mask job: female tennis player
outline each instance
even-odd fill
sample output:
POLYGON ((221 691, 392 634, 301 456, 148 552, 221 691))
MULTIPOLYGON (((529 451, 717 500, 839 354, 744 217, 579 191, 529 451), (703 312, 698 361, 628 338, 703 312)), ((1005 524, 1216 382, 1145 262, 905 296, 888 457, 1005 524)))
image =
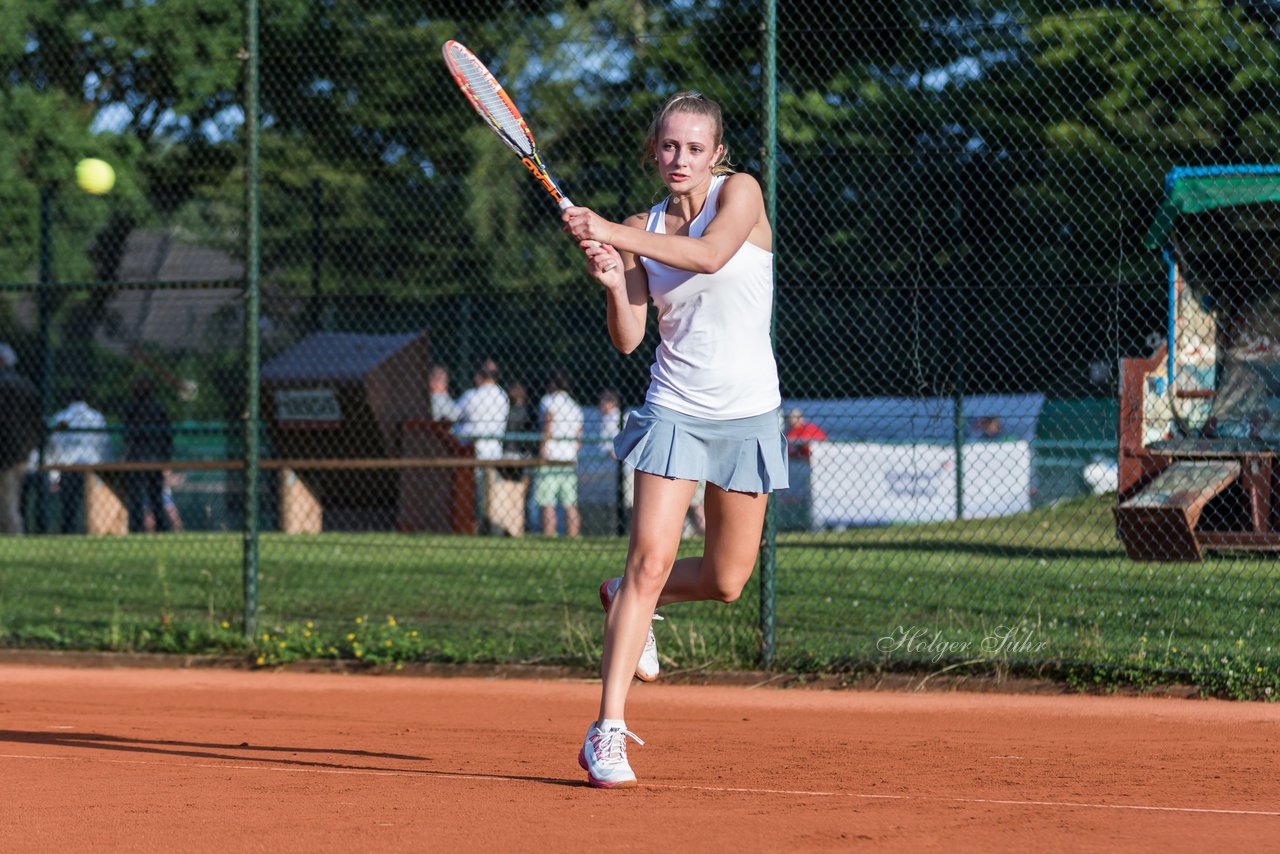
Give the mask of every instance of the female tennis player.
POLYGON ((623 576, 602 583, 600 595, 607 612, 602 663, 602 697, 597 719, 590 726, 578 759, 593 787, 635 786, 626 748, 627 738, 644 743, 626 727, 624 708, 633 673, 646 682, 657 677, 658 660, 650 624, 656 607, 687 601, 736 601, 755 566, 769 491, 787 487, 786 441, 781 429, 779 384, 770 333, 773 293, 772 234, 758 181, 729 167, 720 106, 701 94, 682 92, 667 99, 654 118, 645 147, 645 164, 655 165, 670 195, 650 210, 613 224, 585 207, 569 207, 561 218, 588 258, 588 272, 607 292, 607 327, 615 348, 630 354, 644 337, 648 298, 657 306, 660 339, 644 406, 633 412, 614 442, 616 455, 636 470, 631 538, 623 576), (705 480, 706 543, 702 556, 675 561, 686 513, 699 480, 705 480))

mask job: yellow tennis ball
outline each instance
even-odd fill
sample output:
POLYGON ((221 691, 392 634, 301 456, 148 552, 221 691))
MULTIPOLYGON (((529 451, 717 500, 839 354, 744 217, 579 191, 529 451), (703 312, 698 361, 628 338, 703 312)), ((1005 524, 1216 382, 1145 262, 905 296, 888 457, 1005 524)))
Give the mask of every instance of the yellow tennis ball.
POLYGON ((94 158, 87 158, 80 160, 76 167, 76 177, 79 187, 86 192, 96 195, 101 195, 110 191, 115 184, 115 172, 110 164, 100 159, 94 158))

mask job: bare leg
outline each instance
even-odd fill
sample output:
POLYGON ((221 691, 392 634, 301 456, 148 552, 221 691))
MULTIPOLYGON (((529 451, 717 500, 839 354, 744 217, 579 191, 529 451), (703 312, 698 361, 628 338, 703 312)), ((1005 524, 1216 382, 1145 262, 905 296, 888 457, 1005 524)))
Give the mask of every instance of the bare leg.
POLYGON ((581 516, 578 507, 574 505, 565 506, 566 532, 567 537, 574 538, 579 536, 581 524, 581 516))
POLYGON ((543 506, 541 510, 542 529, 544 536, 553 537, 557 535, 557 527, 556 510, 555 506, 543 506))
POLYGON ((705 496, 706 538, 703 556, 680 559, 675 563, 659 598, 658 606, 687 601, 714 600, 728 602, 735 601, 752 574, 757 556, 767 500, 766 494, 728 492, 708 483, 705 496))
POLYGON ((623 580, 606 620, 600 718, 624 719, 625 700, 654 608, 660 605, 686 601, 714 600, 731 602, 737 599, 755 567, 768 495, 727 492, 709 484, 706 497, 707 533, 704 555, 675 561, 685 514, 695 483, 688 481, 674 481, 638 472, 631 544, 623 580))
POLYGON ((636 472, 632 531, 624 576, 606 617, 602 665, 602 694, 599 719, 623 719, 626 697, 644 645, 652 615, 672 567, 680 542, 684 518, 696 485, 695 481, 673 480, 642 472, 636 472))

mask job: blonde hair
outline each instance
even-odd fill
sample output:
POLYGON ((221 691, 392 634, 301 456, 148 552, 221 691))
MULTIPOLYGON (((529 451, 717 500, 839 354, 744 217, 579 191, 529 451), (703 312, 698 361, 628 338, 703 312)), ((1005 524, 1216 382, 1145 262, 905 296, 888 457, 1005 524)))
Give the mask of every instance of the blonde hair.
POLYGON ((714 132, 714 145, 723 147, 720 155, 711 166, 711 174, 716 175, 732 174, 734 170, 730 162, 729 151, 723 140, 723 115, 719 104, 701 93, 689 91, 680 91, 666 99, 653 118, 644 145, 641 164, 646 167, 651 166, 657 157, 658 136, 666 120, 675 113, 690 113, 707 117, 712 121, 714 132))

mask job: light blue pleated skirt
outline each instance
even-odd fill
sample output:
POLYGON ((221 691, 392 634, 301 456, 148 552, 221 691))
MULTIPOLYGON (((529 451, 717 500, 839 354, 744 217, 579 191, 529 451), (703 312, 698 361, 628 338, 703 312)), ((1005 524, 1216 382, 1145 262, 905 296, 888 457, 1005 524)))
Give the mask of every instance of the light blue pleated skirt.
POLYGON ((661 406, 648 403, 630 413, 622 430, 614 440, 615 456, 637 470, 671 478, 710 482, 729 492, 766 493, 788 487, 787 442, 782 430, 779 410, 745 418, 726 420, 711 420, 683 414, 661 406))

